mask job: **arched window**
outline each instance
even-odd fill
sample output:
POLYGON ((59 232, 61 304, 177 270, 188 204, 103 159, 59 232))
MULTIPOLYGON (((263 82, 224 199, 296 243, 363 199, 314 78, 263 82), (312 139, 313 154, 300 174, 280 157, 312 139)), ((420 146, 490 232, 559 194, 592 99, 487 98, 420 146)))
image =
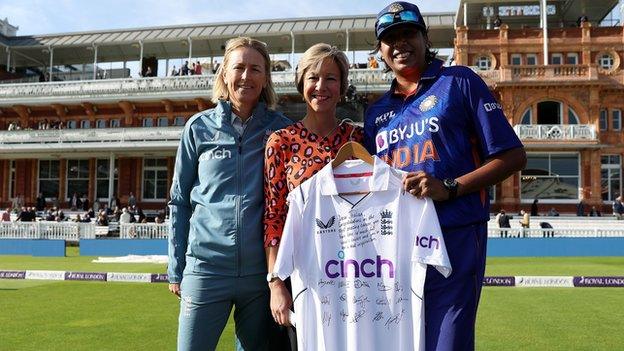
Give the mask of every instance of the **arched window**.
POLYGON ((525 112, 522 117, 520 123, 521 124, 526 125, 530 125, 531 123, 531 107, 529 107, 525 112))
POLYGON ((563 119, 563 103, 556 101, 542 101, 537 103, 537 117, 533 119, 532 112, 532 107, 528 107, 525 111, 520 120, 520 124, 526 125, 533 124, 544 124, 548 125, 569 124, 577 125, 580 124, 580 120, 575 110, 570 106, 568 106, 567 119, 563 119))
POLYGON ((578 116, 571 106, 569 106, 568 109, 568 124, 575 124, 573 125, 579 124, 579 120, 578 116))

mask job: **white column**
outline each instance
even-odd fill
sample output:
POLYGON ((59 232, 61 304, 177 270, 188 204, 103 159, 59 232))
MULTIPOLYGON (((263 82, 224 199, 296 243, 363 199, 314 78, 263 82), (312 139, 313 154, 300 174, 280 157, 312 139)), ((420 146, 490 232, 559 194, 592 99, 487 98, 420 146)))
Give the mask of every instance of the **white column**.
POLYGON ((140 52, 139 69, 139 76, 143 76, 142 66, 143 60, 143 53, 144 51, 143 42, 141 39, 139 42, 140 48, 140 52))
POLYGON ((466 28, 467 24, 467 17, 468 19, 467 10, 467 3, 464 3, 463 6, 463 24, 466 28))
POLYGON ((166 59, 165 77, 169 75, 169 59, 166 59))
POLYGON ((51 47, 47 48, 49 49, 50 58, 49 63, 50 63, 49 68, 49 79, 50 83, 52 81, 53 69, 53 48, 51 47))
POLYGON ((188 60, 189 64, 189 68, 192 67, 192 61, 191 63, 192 57, 192 40, 189 36, 188 39, 189 53, 188 60))
POLYGON ((94 44, 93 47, 94 54, 93 71, 93 80, 95 80, 97 76, 96 77, 97 71, 97 60, 98 50, 98 46, 94 44))
POLYGON ((547 9, 546 0, 541 0, 541 7, 540 12, 542 20, 543 38, 543 63, 546 67, 548 64, 549 59, 548 44, 548 34, 547 29, 548 31, 547 14, 547 9))
POLYGON ((109 158, 109 174, 108 195, 108 203, 110 203, 110 199, 112 198, 114 191, 114 171, 115 157, 114 153, 111 152, 109 158))
POLYGON ((293 32, 291 30, 290 34, 291 38, 291 61, 290 59, 291 68, 292 70, 296 70, 295 67, 295 58, 294 60, 295 52, 295 37, 293 32))

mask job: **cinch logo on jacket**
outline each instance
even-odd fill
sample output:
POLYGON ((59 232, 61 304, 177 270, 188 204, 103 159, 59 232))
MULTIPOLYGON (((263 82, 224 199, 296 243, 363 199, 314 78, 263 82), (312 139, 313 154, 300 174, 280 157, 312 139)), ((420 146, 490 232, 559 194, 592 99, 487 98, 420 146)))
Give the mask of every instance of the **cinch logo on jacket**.
POLYGON ((218 159, 228 159, 232 157, 231 151, 222 148, 220 149, 210 150, 203 153, 199 156, 199 160, 200 162, 209 160, 218 159))

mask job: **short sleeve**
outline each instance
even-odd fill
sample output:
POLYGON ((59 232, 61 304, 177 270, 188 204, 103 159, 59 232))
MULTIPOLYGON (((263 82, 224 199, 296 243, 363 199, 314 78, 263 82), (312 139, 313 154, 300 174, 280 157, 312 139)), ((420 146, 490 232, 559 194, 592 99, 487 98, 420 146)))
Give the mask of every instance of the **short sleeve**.
POLYGON ((289 206, 280 245, 275 263, 273 272, 277 274, 280 279, 284 280, 292 274, 295 264, 294 259, 296 251, 295 244, 301 242, 299 237, 302 232, 302 212, 301 198, 295 195, 298 192, 293 192, 288 196, 289 206))
POLYGON ((459 78, 458 76, 460 88, 463 93, 465 101, 465 107, 470 114, 484 159, 490 158, 495 155, 514 148, 523 146, 504 114, 501 104, 497 102, 484 81, 467 67, 459 78))
POLYGON ((417 228, 415 237, 412 257, 412 261, 435 266, 438 271, 446 277, 451 274, 452 268, 448 256, 445 243, 438 220, 437 214, 432 200, 428 198, 422 199, 418 199, 409 195, 403 195, 408 197, 410 213, 416 213, 421 212, 420 216, 412 216, 414 222, 412 227, 417 228))

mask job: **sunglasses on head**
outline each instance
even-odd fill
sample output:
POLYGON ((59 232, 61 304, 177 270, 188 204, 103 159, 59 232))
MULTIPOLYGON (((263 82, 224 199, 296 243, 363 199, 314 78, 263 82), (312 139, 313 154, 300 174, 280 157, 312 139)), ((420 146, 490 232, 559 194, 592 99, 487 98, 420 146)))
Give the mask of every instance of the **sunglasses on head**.
POLYGON ((409 10, 404 10, 397 13, 387 13, 383 15, 378 19, 377 24, 377 28, 378 30, 386 27, 394 23, 407 21, 408 22, 420 23, 420 16, 415 11, 409 10))

